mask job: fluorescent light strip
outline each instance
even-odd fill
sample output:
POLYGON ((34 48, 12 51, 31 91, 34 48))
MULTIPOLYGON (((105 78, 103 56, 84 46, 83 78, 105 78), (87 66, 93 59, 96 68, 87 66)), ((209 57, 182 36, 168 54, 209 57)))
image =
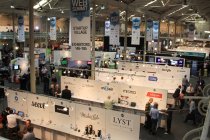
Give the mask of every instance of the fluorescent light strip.
POLYGON ((189 6, 188 5, 184 5, 186 6, 183 6, 180 8, 174 11, 167 15, 168 16, 169 16, 185 8, 189 6))
POLYGON ((152 4, 158 0, 153 0, 155 1, 152 1, 146 4, 144 7, 146 7, 152 4))
POLYGON ((43 7, 50 3, 52 0, 42 0, 32 8, 37 9, 39 9, 37 8, 43 7))

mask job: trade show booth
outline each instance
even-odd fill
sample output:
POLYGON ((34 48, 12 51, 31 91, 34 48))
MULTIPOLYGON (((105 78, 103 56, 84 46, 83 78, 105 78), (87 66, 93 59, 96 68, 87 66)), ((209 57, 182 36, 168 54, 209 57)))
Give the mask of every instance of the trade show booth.
MULTIPOLYGON (((92 140, 96 139, 101 140, 108 140, 115 139, 126 140, 130 139, 135 140, 139 139, 140 131, 140 116, 136 114, 128 113, 120 111, 109 110, 99 107, 93 105, 83 104, 74 101, 61 99, 57 98, 40 95, 7 89, 6 90, 6 94, 9 107, 16 111, 18 115, 22 117, 22 121, 30 119, 34 127, 34 132, 36 137, 40 139, 55 140, 65 140, 69 139, 74 140, 80 138, 92 140)), ((91 96, 93 94, 85 92, 91 96)))

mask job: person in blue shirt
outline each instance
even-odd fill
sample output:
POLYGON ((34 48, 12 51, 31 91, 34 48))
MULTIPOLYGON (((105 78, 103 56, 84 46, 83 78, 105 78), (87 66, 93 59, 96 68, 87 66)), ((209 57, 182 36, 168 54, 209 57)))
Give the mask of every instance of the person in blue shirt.
POLYGON ((151 131, 154 136, 156 133, 157 124, 159 117, 158 103, 154 103, 153 109, 152 107, 149 114, 151 117, 151 124, 152 122, 151 131))

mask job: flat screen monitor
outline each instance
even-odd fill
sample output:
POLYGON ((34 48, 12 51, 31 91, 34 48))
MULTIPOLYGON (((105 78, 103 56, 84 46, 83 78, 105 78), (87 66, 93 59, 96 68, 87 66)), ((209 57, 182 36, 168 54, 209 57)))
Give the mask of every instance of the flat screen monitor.
POLYGON ((20 111, 18 111, 18 116, 24 117, 24 112, 20 111))
POLYGON ((20 70, 19 65, 13 65, 13 70, 19 70, 19 68, 20 70))

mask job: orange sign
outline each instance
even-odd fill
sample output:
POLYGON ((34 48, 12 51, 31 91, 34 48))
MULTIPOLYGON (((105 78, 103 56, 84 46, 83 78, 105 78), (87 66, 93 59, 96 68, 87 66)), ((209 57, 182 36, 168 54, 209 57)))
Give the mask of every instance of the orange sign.
POLYGON ((148 92, 147 95, 148 97, 161 98, 162 98, 162 93, 160 93, 148 92))

